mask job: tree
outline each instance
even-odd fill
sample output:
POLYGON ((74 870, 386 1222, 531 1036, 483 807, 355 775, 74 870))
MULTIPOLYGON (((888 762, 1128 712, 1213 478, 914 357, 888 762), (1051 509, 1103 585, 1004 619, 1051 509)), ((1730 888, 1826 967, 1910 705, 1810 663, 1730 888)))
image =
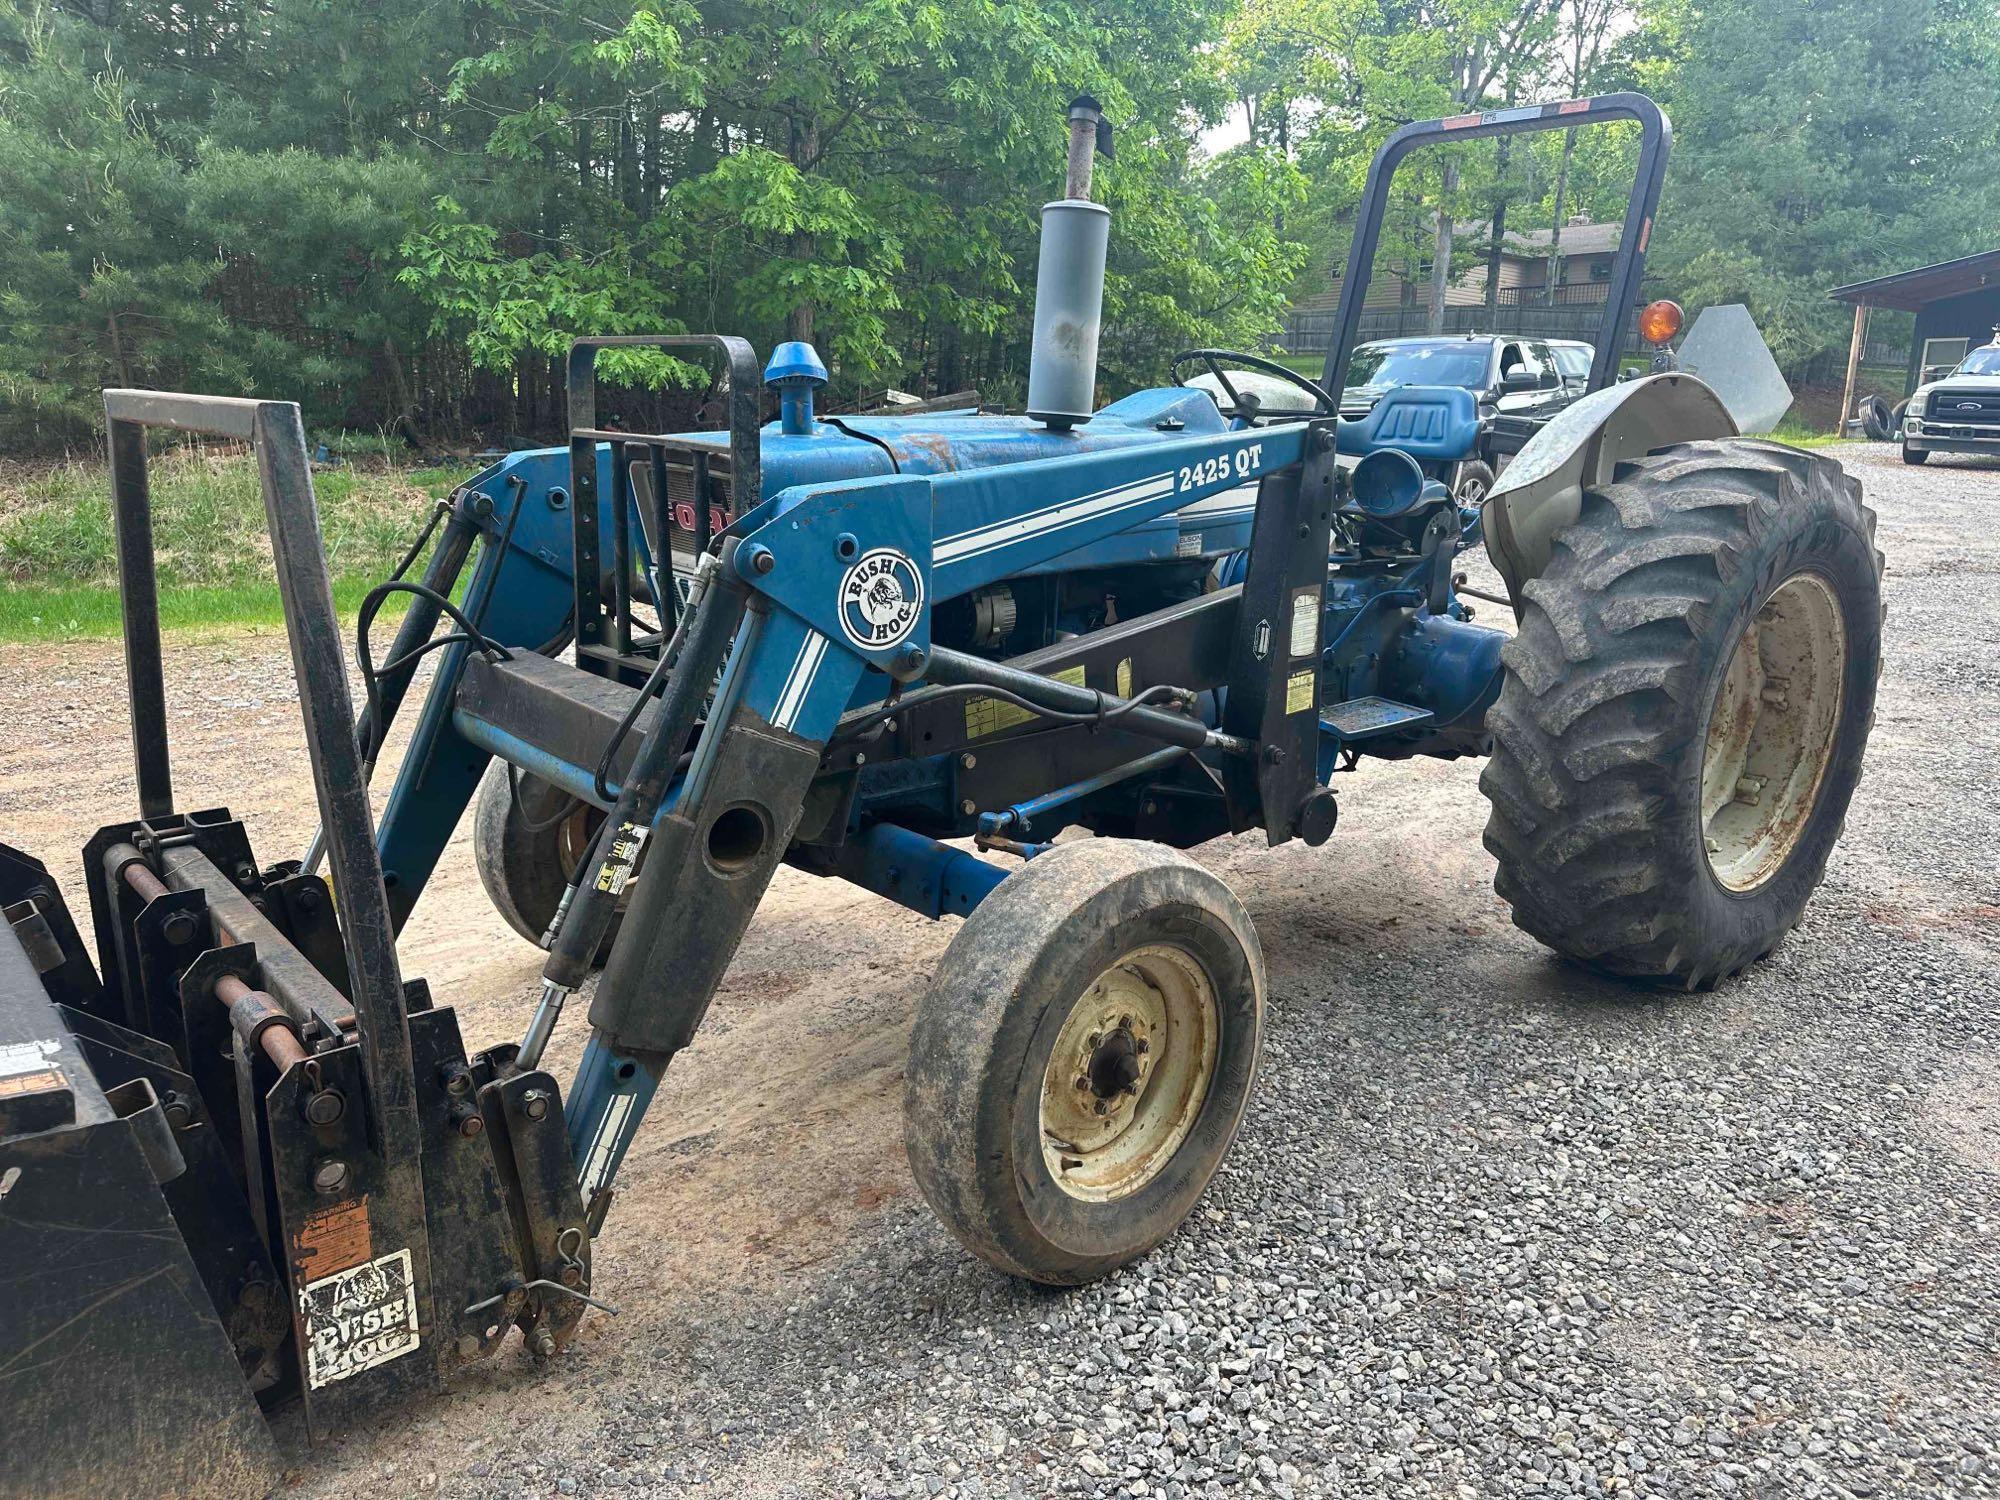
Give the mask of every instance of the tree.
MULTIPOLYGON (((1549 80, 1560 94, 1574 98, 1594 92, 1612 42, 1634 17, 1629 0, 1558 0, 1555 45, 1550 48, 1549 80)), ((1562 271, 1561 237, 1566 217, 1569 180, 1577 146, 1578 128, 1563 131, 1550 222, 1551 232, 1545 281, 1552 299, 1562 271)))
POLYGON ((7 266, 0 301, 0 439, 10 444, 46 446, 74 440, 102 425, 101 385, 183 385, 212 381, 234 389, 244 369, 230 345, 226 320, 204 291, 218 266, 211 250, 187 232, 180 213, 187 187, 180 167, 149 132, 133 127, 133 102, 122 74, 88 75, 65 55, 45 17, 0 12, 0 33, 13 53, 0 94, 0 252, 7 266))
POLYGON ((1844 312, 1824 295, 1834 285, 1989 247, 2000 208, 2000 186, 1983 166, 2000 146, 2000 19, 1990 4, 1953 0, 1917 0, 1887 8, 1859 0, 1707 0, 1699 7, 1677 0, 1656 0, 1631 50, 1633 75, 1665 100, 1675 120, 1676 142, 1655 262, 1690 303, 1746 301, 1782 366, 1797 371, 1816 353, 1842 346, 1844 312))
MULTIPOLYGON (((577 333, 699 328, 818 341, 834 372, 833 401, 884 383, 1018 395, 1026 369, 1037 205, 1060 191, 1066 102, 1085 89, 1106 103, 1121 147, 1099 178, 1117 215, 1103 354, 1108 379, 1156 378, 1168 342, 1257 341, 1276 324, 1299 253, 1282 228, 1300 187, 1281 145, 1204 162, 1194 141, 1229 98, 1211 60, 1234 0, 447 0, 388 0, 331 9, 320 0, 145 0, 32 15, 0 0, 0 221, 20 259, 0 376, 70 439, 88 434, 96 385, 130 368, 224 389, 301 397, 312 420, 426 431, 480 426, 552 434, 563 420, 561 352, 577 333)), ((667 393, 702 373, 674 360, 629 354, 604 372, 667 393)))

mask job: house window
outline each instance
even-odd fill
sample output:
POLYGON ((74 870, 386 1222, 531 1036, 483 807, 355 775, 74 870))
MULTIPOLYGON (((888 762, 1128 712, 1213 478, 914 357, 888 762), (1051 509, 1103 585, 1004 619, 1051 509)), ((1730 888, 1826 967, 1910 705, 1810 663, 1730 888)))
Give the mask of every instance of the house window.
POLYGON ((1428 281, 1432 277, 1435 263, 1433 258, 1423 258, 1418 261, 1417 268, 1413 279, 1420 282, 1428 281))
POLYGON ((1599 261, 1592 264, 1589 271, 1589 279, 1594 282, 1608 282, 1611 276, 1612 267, 1609 261, 1599 261))

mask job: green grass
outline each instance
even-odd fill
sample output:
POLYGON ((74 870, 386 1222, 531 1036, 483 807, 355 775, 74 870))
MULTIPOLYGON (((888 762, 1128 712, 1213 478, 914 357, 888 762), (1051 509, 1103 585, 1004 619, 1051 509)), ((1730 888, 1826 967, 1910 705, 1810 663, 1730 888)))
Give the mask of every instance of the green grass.
MULTIPOLYGON (((120 634, 122 616, 117 588, 104 585, 44 586, 0 583, 0 643, 111 638, 120 634)), ((183 585, 161 588, 162 630, 190 634, 225 633, 262 628, 282 629, 283 613, 275 582, 268 580, 237 585, 183 585)), ((378 575, 334 579, 333 591, 337 611, 344 619, 353 617, 378 575)), ((400 610, 393 600, 383 611, 384 622, 392 625, 400 610)))
POLYGON ((1798 448, 1813 448, 1827 446, 1843 440, 1835 433, 1820 431, 1790 422, 1782 422, 1769 434, 1773 439, 1798 448))
MULTIPOLYGON (((278 626, 282 618, 272 568, 266 523, 254 460, 242 453, 223 455, 188 447, 157 455, 149 465, 163 627, 180 632, 278 626)), ((120 622, 108 480, 102 466, 72 462, 51 466, 0 465, 0 640, 51 640, 116 636, 120 622)), ((408 469, 379 463, 316 471, 313 479, 337 607, 351 613, 369 587, 389 572, 439 499, 466 476, 458 469, 408 469)))

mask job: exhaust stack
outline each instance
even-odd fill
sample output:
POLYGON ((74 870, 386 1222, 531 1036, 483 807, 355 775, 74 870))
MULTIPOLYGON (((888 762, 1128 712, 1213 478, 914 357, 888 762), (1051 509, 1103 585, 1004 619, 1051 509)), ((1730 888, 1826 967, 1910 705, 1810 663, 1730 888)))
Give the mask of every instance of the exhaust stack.
POLYGON ((1108 209, 1089 199, 1095 154, 1113 155, 1111 131, 1096 100, 1080 95, 1069 107, 1070 138, 1065 198, 1043 206, 1035 314, 1027 403, 1029 417, 1065 431, 1092 416, 1110 217, 1108 209))

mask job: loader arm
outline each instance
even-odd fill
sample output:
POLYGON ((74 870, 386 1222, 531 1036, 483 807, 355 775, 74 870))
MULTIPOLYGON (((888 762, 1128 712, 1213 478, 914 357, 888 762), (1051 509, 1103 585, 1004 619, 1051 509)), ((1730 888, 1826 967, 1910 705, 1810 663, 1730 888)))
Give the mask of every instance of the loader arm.
MULTIPOLYGON (((935 478, 903 475, 802 487, 782 492, 748 515, 719 556, 731 577, 710 593, 705 612, 741 591, 741 619, 690 762, 649 825, 635 835, 648 860, 591 1003, 592 1038, 571 1098, 572 1149, 600 1222, 610 1185, 670 1057, 690 1042, 777 867, 789 850, 841 715, 935 671, 929 613, 936 602, 1081 548, 1155 516, 1253 481, 1296 485, 1311 429, 1297 426, 1161 442, 1140 450, 1048 460, 935 478)), ((1125 722, 1178 737, 1190 748, 1217 741, 1217 732, 1180 716, 1134 707, 1125 722)), ((581 891, 625 887, 631 857, 613 842, 581 891)), ((953 669, 982 675, 985 668, 953 654, 953 669)), ((882 845, 884 860, 909 855, 907 844, 882 845)))

